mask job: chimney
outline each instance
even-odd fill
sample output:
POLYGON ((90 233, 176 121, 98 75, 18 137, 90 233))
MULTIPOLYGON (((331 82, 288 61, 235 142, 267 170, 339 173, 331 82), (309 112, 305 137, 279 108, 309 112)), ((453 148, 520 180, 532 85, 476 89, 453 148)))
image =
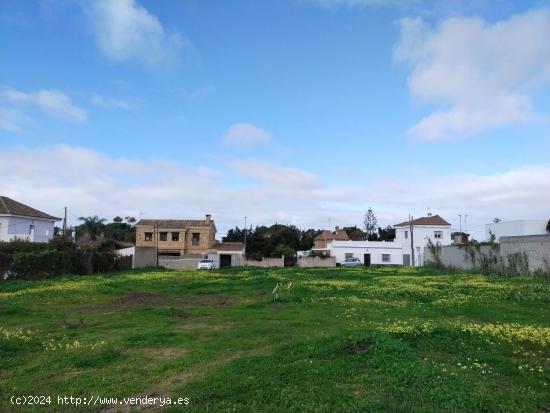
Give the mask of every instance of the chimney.
POLYGON ((207 223, 211 222, 211 214, 206 214, 205 217, 205 219, 207 223))

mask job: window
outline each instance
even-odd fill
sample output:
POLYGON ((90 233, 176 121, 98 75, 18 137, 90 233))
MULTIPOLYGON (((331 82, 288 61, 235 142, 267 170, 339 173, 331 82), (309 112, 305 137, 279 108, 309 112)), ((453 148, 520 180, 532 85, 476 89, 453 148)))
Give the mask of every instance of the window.
POLYGON ((345 260, 347 261, 351 260, 354 256, 354 254, 352 253, 345 253, 345 260))
POLYGON ((388 263, 391 262, 391 255, 389 254, 382 254, 382 262, 388 263))
POLYGON ((159 240, 162 241, 167 241, 167 232, 160 232, 159 235, 159 240))
POLYGON ((404 231, 404 238, 407 239, 408 239, 408 231, 404 231))
POLYGON ((441 239, 443 235, 443 232, 441 231, 434 231, 434 238, 437 239, 441 239))
POLYGON ((32 235, 33 231, 34 231, 35 227, 34 225, 29 225, 29 235, 32 235))
POLYGON ((152 232, 145 232, 144 235, 144 240, 147 241, 152 241, 152 232))
POLYGON ((200 241, 200 233, 193 233, 192 236, 192 245, 199 245, 200 241))
POLYGON ((172 232, 172 241, 176 241, 175 242, 179 241, 179 232, 172 232))

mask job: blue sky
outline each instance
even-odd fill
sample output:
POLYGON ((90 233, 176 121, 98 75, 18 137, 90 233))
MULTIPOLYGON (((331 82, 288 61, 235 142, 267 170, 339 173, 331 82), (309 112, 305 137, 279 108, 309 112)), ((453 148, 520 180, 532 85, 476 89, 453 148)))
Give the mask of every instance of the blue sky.
POLYGON ((287 222, 303 226, 318 226, 360 224, 363 211, 372 204, 383 225, 402 221, 409 213, 424 215, 428 208, 457 225, 458 213, 471 215, 472 229, 480 234, 483 224, 494 218, 547 218, 550 214, 550 91, 549 2, 541 1, 445 2, 362 0, 214 1, 48 1, 37 2, 4 1, 0 6, 0 45, 3 55, 0 73, 0 193, 57 214, 66 204, 74 217, 93 214, 183 218, 211 212, 223 230, 240 223, 246 214, 253 223, 287 222))

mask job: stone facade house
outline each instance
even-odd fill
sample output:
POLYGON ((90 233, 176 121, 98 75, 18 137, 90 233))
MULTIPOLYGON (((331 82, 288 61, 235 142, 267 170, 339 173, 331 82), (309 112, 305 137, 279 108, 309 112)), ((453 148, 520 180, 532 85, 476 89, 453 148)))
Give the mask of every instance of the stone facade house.
POLYGON ((136 223, 136 244, 134 262, 134 268, 154 265, 160 260, 162 265, 173 264, 173 268, 180 268, 184 264, 180 262, 177 267, 174 260, 187 260, 189 265, 193 268, 192 260, 199 260, 205 258, 212 259, 218 267, 240 265, 244 254, 244 244, 237 242, 221 242, 216 239, 216 224, 208 213, 203 220, 189 219, 142 219, 136 223))
POLYGON ((210 215, 206 215, 204 220, 184 220, 142 219, 136 223, 136 247, 148 247, 157 249, 159 256, 205 257, 213 246, 217 244, 215 237, 217 231, 215 224, 210 215))

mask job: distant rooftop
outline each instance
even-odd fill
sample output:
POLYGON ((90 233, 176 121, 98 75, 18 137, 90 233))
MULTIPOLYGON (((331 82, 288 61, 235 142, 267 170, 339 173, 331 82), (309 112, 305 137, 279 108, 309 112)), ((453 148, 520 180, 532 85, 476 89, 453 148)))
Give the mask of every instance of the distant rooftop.
POLYGON ((411 222, 407 221, 394 225, 395 227, 404 226, 408 226, 412 222, 413 225, 439 226, 451 226, 451 224, 444 219, 439 215, 429 215, 429 216, 417 218, 412 220, 411 222))
POLYGON ((0 196, 0 214, 14 215, 19 216, 42 219, 58 221, 62 218, 55 217, 26 205, 5 196, 0 196))

